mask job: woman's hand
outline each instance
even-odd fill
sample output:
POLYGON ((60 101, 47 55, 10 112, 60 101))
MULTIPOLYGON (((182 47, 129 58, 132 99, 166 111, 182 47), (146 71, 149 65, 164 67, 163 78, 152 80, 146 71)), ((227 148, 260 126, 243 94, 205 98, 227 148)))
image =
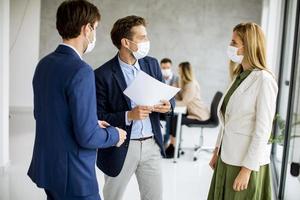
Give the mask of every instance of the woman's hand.
POLYGON ((209 164, 212 169, 214 170, 215 169, 218 158, 218 149, 220 148, 216 147, 213 153, 213 155, 209 164))
POLYGON ((245 167, 242 167, 239 173, 234 182, 233 186, 233 190, 238 191, 236 192, 242 191, 248 188, 248 185, 251 173, 251 170, 245 167))

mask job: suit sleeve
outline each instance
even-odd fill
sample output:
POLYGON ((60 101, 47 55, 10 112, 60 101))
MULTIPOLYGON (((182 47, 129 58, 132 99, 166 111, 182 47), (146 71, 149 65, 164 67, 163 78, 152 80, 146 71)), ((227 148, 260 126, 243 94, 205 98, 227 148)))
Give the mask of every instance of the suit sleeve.
POLYGON ((74 131, 76 140, 81 147, 93 149, 100 148, 105 148, 110 147, 116 145, 119 139, 119 135, 117 129, 113 127, 109 127, 104 129, 99 127, 97 118, 96 109, 96 103, 94 73, 90 67, 86 67, 80 69, 74 76, 69 86, 67 91, 68 95, 69 105, 71 113, 74 131))
POLYGON ((109 123, 113 124, 117 127, 121 127, 121 128, 126 126, 126 121, 125 117, 126 111, 116 112, 109 112, 108 107, 108 95, 109 85, 106 84, 103 77, 98 74, 97 75, 97 71, 95 71, 96 95, 97 97, 97 115, 99 120, 104 120, 108 122, 109 123))
POLYGON ((272 126, 275 113, 276 105, 277 90, 278 90, 276 82, 270 77, 262 77, 261 87, 259 90, 257 99, 256 104, 256 115, 255 128, 255 132, 253 136, 247 153, 243 161, 242 165, 247 168, 255 171, 259 171, 260 163, 259 163, 261 155, 263 155, 264 152, 268 143, 269 138, 272 130, 272 126))
POLYGON ((222 140, 224 129, 221 125, 220 127, 217 139, 215 147, 216 147, 220 148, 222 141, 222 140))

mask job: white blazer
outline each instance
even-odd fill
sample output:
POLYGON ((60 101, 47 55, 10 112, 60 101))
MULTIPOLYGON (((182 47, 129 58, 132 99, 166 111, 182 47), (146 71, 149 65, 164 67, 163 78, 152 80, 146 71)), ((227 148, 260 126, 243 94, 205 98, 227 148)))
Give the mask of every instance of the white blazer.
POLYGON ((221 126, 216 145, 217 147, 221 147, 221 157, 222 161, 230 165, 238 166, 242 166, 255 171, 259 171, 260 166, 270 163, 270 155, 271 145, 268 145, 268 141, 271 134, 273 121, 275 115, 278 86, 272 74, 264 70, 253 70, 249 76, 242 82, 232 95, 226 107, 225 119, 221 111, 221 106, 223 103, 224 98, 234 81, 233 81, 225 94, 221 100, 218 107, 218 114, 221 126))

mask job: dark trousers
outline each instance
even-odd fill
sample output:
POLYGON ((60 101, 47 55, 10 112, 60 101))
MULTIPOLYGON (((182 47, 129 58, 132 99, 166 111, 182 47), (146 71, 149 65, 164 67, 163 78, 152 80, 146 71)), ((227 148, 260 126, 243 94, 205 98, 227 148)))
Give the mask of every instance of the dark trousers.
MULTIPOLYGON (((171 130, 170 135, 173 135, 171 136, 176 137, 177 123, 177 117, 178 119, 177 115, 175 116, 173 116, 171 122, 171 130)), ((195 123, 199 122, 199 120, 193 119, 191 119, 187 118, 187 115, 182 115, 182 120, 181 125, 197 124, 195 123)))
POLYGON ((72 197, 59 194, 55 192, 45 189, 45 192, 47 196, 47 200, 101 200, 100 196, 101 195, 97 194, 86 196, 72 196, 72 197))

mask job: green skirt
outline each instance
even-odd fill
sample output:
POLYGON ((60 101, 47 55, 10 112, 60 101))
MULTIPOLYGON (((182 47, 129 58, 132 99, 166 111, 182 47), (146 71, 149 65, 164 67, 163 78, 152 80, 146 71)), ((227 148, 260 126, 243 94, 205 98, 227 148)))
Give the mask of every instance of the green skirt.
POLYGON ((252 171, 251 174, 247 189, 239 192, 233 191, 233 184, 235 179, 240 171, 241 167, 229 165, 223 162, 219 156, 213 176, 211 183, 209 192, 208 196, 208 200, 272 200, 271 181, 269 164, 260 167, 259 172, 252 171))

